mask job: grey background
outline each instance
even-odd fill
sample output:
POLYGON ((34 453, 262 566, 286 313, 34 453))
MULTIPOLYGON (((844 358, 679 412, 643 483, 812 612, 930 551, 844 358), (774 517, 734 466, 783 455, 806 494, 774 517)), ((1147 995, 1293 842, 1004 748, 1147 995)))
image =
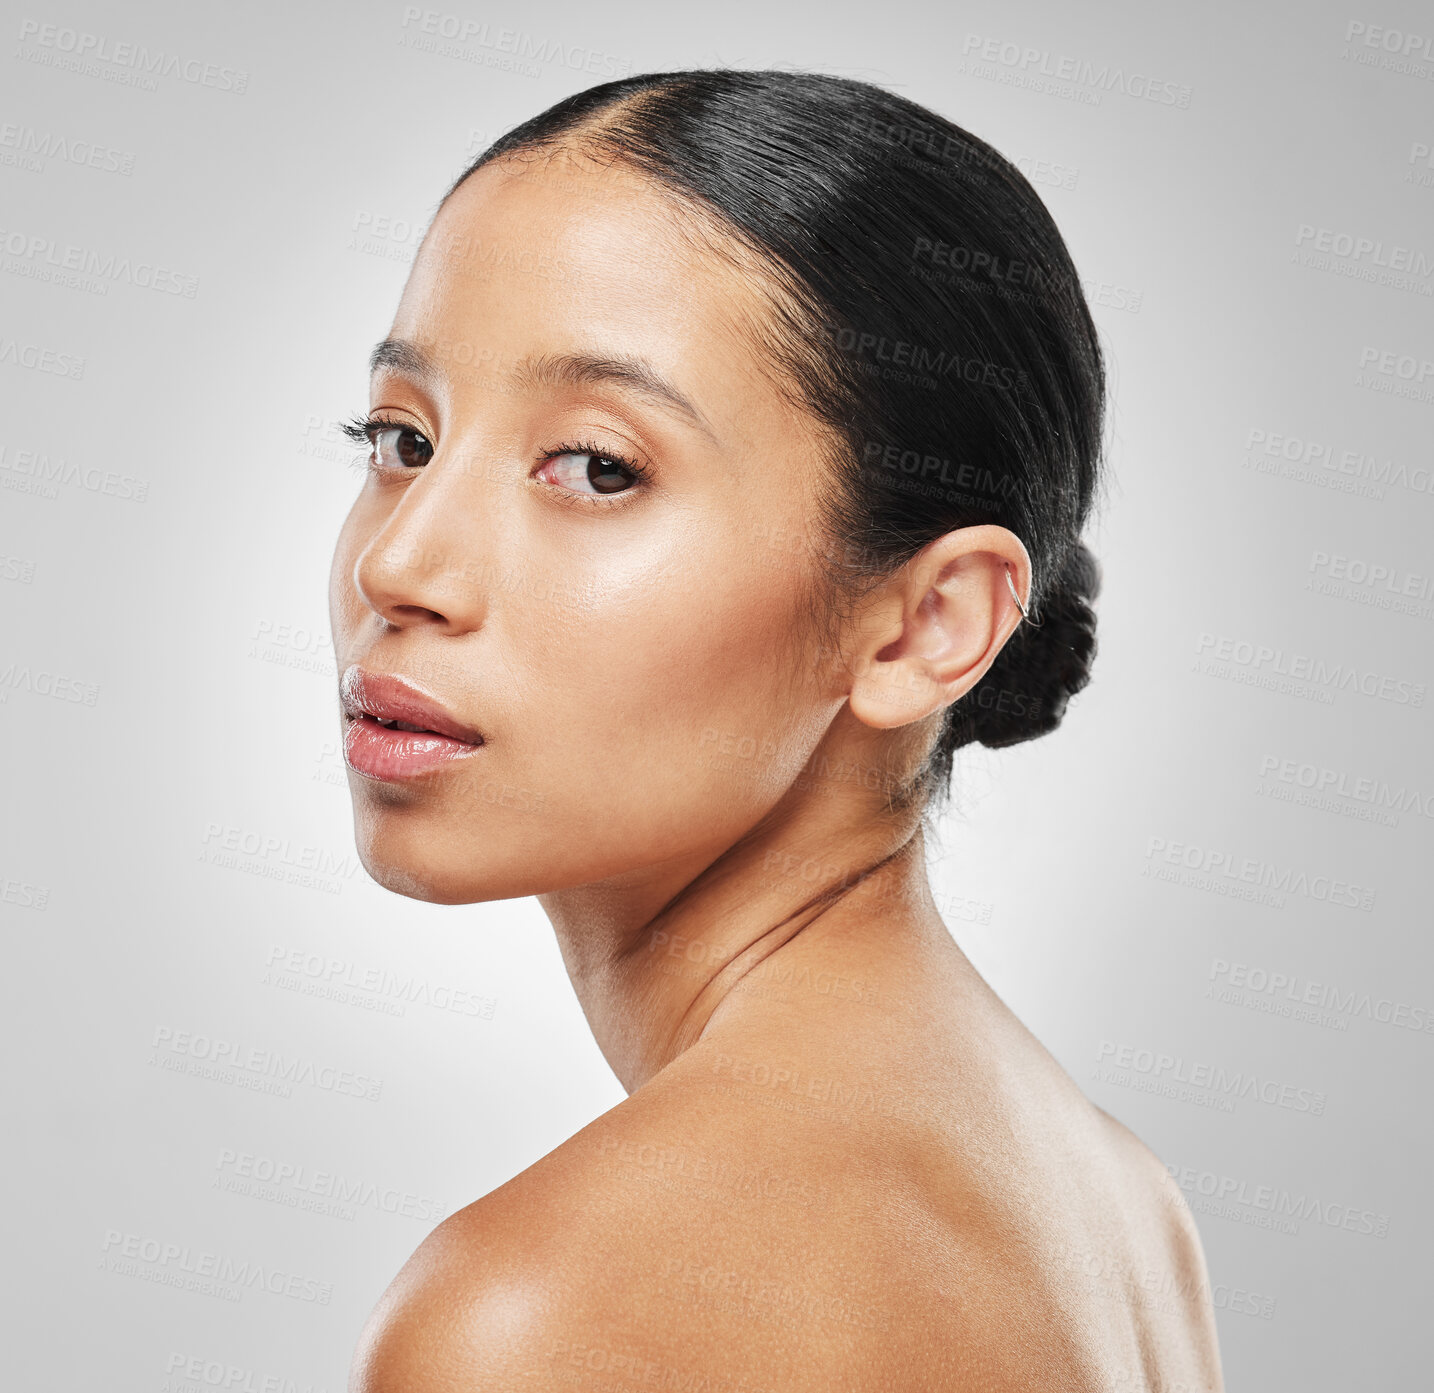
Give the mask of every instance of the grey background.
POLYGON ((1429 1215, 1430 903, 1434 466, 1434 16, 1413 4, 1240 6, 729 4, 685 13, 666 3, 190 5, 6 7, 0 94, 0 598, 0 708, 8 748, 0 879, 7 1041, 7 1383, 28 1390, 342 1389, 354 1340, 380 1291, 436 1220, 500 1184, 624 1096, 589 1037, 545 919, 532 901, 437 909, 379 891, 356 865, 341 761, 324 589, 332 541, 358 481, 329 424, 365 405, 364 354, 387 327, 417 236, 448 180, 492 136, 573 90, 627 71, 710 65, 807 67, 871 79, 933 106, 1022 163, 1051 207, 1086 281, 1113 366, 1112 501, 1089 538, 1106 569, 1095 677, 1056 735, 1004 753, 968 752, 931 874, 952 933, 1094 1100, 1131 1125, 1181 1178, 1202 1226, 1230 1388, 1409 1388, 1424 1381, 1429 1215), (206 1072, 220 1046, 312 1074, 278 1092, 263 1068, 206 1072), (426 13, 436 28, 474 24, 457 54, 421 48, 426 13), (184 1285, 223 1265, 229 1292, 184 1285))

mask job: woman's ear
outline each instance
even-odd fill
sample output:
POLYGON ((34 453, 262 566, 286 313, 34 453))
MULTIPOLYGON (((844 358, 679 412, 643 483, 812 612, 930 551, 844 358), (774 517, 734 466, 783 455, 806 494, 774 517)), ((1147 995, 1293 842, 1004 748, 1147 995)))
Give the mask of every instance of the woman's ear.
POLYGON ((988 670, 1023 617, 1010 588, 1024 598, 1030 592, 1031 564, 1024 545, 1010 530, 991 524, 953 530, 932 542, 866 600, 854 626, 849 704, 855 717, 879 730, 907 725, 951 704, 972 688, 988 670))

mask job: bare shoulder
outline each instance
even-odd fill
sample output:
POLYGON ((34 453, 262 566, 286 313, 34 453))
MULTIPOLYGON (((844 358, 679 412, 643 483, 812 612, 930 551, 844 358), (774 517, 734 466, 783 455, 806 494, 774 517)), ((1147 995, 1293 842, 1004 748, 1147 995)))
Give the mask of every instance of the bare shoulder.
POLYGON ((1163 1366, 1179 1369, 1178 1382, 1196 1393, 1222 1393, 1223 1385, 1209 1274, 1195 1219, 1181 1189, 1164 1163, 1126 1126, 1098 1107, 1092 1106, 1109 1139, 1114 1161, 1126 1173, 1134 1202, 1128 1209, 1130 1231, 1124 1250, 1131 1256, 1131 1265, 1121 1272, 1087 1260, 1079 1270, 1095 1294, 1109 1297, 1120 1284, 1137 1297, 1133 1308, 1140 1313, 1148 1341, 1160 1350, 1163 1366))
POLYGON ((1105 1128, 1114 1152, 1124 1166, 1133 1184, 1139 1187, 1146 1200, 1151 1236, 1166 1245, 1177 1268, 1192 1283, 1199 1286, 1207 1285, 1205 1261, 1195 1220, 1183 1193, 1167 1167, 1134 1132, 1102 1109, 1092 1104, 1093 1110, 1105 1128))
POLYGON ((951 1388, 932 1356, 917 1288, 960 1280, 938 1260, 914 1271, 897 1228, 930 1235, 931 1217, 864 1143, 859 1119, 821 1108, 788 1111, 760 1092, 740 1099, 719 1087, 722 1057, 698 1045, 679 1071, 671 1069, 506 1184, 443 1222, 421 1245, 379 1302, 359 1343, 350 1393, 449 1393, 515 1389, 682 1387, 748 1393, 880 1388, 951 1388), (921 1370, 903 1371, 891 1351, 929 1349, 921 1370))
POLYGON ((813 1071, 763 1049, 746 1058, 701 1042, 655 1080, 506 1184, 443 1222, 415 1252, 374 1311, 356 1354, 350 1393, 448 1393, 530 1389, 701 1388, 729 1393, 1002 1390, 1041 1386, 1077 1391, 1111 1386, 1107 1372, 1139 1370, 1142 1350, 1158 1350, 1161 1369, 1203 1372, 1191 1388, 1219 1389, 1213 1339, 1176 1310, 1132 1327, 1130 1302, 1154 1267, 1171 1273, 1168 1290, 1188 1293, 1204 1283, 1203 1257, 1183 1198, 1159 1160, 1131 1133, 1101 1111, 1072 1103, 1066 1128, 1072 1150, 1051 1164, 999 1145, 1013 1130, 999 1117, 970 1142, 910 1105, 889 1068, 866 1072, 850 1059, 813 1071))

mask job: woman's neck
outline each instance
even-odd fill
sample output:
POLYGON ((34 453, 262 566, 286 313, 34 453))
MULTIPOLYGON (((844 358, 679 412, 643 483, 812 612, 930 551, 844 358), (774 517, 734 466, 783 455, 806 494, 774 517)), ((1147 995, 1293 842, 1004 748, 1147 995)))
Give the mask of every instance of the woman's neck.
POLYGON ((623 1086, 633 1093, 700 1038, 721 1008, 756 1002, 737 986, 745 979, 802 973, 853 977, 853 932, 866 973, 886 955, 954 948, 935 908, 927 880, 920 814, 882 815, 853 790, 796 789, 736 844, 610 880, 538 896, 557 934, 565 965, 598 1045, 623 1086))

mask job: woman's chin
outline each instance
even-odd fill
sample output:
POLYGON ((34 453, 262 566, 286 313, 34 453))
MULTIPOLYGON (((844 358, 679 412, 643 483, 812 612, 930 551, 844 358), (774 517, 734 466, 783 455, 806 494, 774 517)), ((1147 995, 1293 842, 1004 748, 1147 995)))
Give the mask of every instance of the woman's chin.
POLYGON ((372 880, 383 888, 408 898, 438 904, 469 904, 512 897, 470 865, 459 868, 436 864, 427 860, 414 861, 382 854, 373 846, 360 842, 358 847, 359 859, 372 880))

